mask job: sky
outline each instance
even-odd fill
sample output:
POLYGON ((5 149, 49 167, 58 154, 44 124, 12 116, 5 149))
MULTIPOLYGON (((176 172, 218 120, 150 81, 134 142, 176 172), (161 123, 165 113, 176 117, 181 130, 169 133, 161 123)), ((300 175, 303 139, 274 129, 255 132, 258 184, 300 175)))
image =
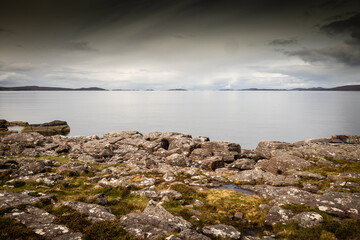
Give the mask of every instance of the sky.
POLYGON ((102 87, 108 89, 147 89, 164 90, 172 88, 184 88, 194 90, 202 90, 258 88, 332 87, 360 83, 360 1, 356 0, 283 1, 277 0, 146 0, 133 0, 129 1, 113 0, 31 0, 0 0, 0 86, 28 86, 32 85, 75 88, 82 87, 102 87))

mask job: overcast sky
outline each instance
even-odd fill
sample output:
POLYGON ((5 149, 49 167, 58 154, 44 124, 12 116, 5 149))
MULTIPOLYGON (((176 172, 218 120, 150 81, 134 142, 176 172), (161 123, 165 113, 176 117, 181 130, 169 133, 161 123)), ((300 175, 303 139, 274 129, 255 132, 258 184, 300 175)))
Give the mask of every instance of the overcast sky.
POLYGON ((70 87, 87 87, 96 86, 111 89, 117 88, 128 89, 157 89, 180 88, 195 89, 248 88, 252 87, 263 88, 332 87, 349 84, 360 84, 360 1, 333 0, 311 1, 250 0, 246 1, 208 0, 133 0, 129 1, 89 0, 85 1, 65 0, 0 0, 0 86, 21 86, 28 85, 70 87))

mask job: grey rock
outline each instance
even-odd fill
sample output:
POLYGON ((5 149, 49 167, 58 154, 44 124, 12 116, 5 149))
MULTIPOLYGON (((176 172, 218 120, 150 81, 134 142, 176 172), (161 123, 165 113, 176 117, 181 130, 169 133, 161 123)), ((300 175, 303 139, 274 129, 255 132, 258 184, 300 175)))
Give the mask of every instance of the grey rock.
POLYGON ((317 207, 321 211, 323 211, 329 214, 333 214, 342 217, 348 217, 358 219, 360 219, 360 195, 357 193, 350 193, 338 192, 327 190, 321 195, 319 194, 315 194, 299 189, 295 187, 277 187, 265 185, 257 185, 255 186, 241 186, 244 188, 250 190, 254 192, 258 195, 265 198, 273 198, 272 203, 277 205, 294 204, 304 205, 317 207))
POLYGON ((82 240, 82 234, 78 232, 72 233, 66 226, 62 225, 54 224, 53 222, 56 217, 52 215, 41 209, 30 206, 27 206, 24 210, 14 209, 9 213, 5 214, 6 217, 10 217, 16 219, 27 227, 31 229, 37 234, 44 237, 46 239, 71 239, 82 240))
POLYGON ((98 182, 99 185, 104 187, 109 186, 115 188, 121 186, 128 188, 132 187, 130 186, 132 185, 125 180, 126 179, 120 178, 107 177, 102 179, 98 182))
POLYGON ((242 158, 235 161, 227 167, 231 169, 246 170, 254 169, 256 163, 255 160, 246 158, 242 158))
POLYGON ((62 121, 56 120, 51 122, 40 124, 30 124, 24 127, 20 132, 25 133, 36 132, 46 136, 56 135, 57 134, 61 134, 65 135, 69 133, 70 132, 70 128, 66 121, 62 121))
POLYGON ((51 198, 51 196, 50 195, 46 195, 38 197, 34 197, 30 194, 29 196, 29 192, 18 193, 7 191, 0 190, 0 209, 4 209, 6 208, 13 207, 24 204, 33 204, 38 201, 40 201, 51 198))
POLYGON ((68 206, 81 213, 86 215, 92 222, 107 221, 115 220, 116 216, 112 214, 108 208, 95 204, 89 204, 81 202, 71 201, 62 201, 61 204, 65 206, 68 206))
POLYGON ((313 227, 319 224, 323 221, 323 217, 319 214, 315 212, 302 212, 302 213, 295 215, 292 219, 292 220, 296 220, 298 223, 298 225, 304 228, 308 228, 313 227))
POLYGON ((207 170, 211 170, 213 171, 217 169, 217 168, 221 168, 224 167, 224 162, 222 158, 223 157, 215 156, 213 157, 208 157, 203 160, 202 159, 201 167, 202 169, 207 170))
POLYGON ((302 167, 310 167, 312 164, 308 161, 296 156, 293 156, 287 153, 281 153, 283 154, 278 154, 269 159, 270 160, 262 161, 260 165, 259 163, 260 168, 264 170, 265 171, 270 172, 274 174, 282 174, 286 172, 287 170, 302 167))
POLYGON ((274 225, 277 223, 286 224, 290 222, 291 218, 295 215, 292 211, 284 209, 278 206, 275 206, 271 208, 265 220, 265 224, 270 225, 274 225))
POLYGON ((3 137, 1 143, 7 145, 13 144, 15 143, 25 147, 31 147, 40 146, 44 144, 45 138, 41 135, 38 133, 18 133, 16 134, 11 134, 7 136, 3 137))
POLYGON ((194 230, 189 229, 185 229, 187 230, 182 231, 179 233, 179 237, 184 240, 210 240, 210 238, 204 235, 199 233, 194 230))
POLYGON ((166 160, 165 158, 167 164, 173 166, 177 166, 184 167, 188 164, 186 164, 186 159, 184 155, 182 154, 181 154, 176 153, 171 155, 167 157, 166 156, 166 160))
POLYGON ((180 217, 174 216, 159 204, 152 200, 150 200, 146 208, 144 209, 143 214, 145 214, 158 217, 159 218, 164 221, 172 222, 173 223, 179 228, 182 230, 184 230, 192 227, 192 224, 189 222, 180 217))
POLYGON ((180 230, 178 226, 174 222, 164 220, 156 216, 139 213, 131 213, 121 217, 120 221, 120 225, 128 232, 132 235, 138 238, 147 239, 157 239, 168 233, 173 232, 179 232, 180 230))
POLYGON ((218 225, 205 226, 202 230, 204 234, 214 237, 220 238, 231 239, 240 239, 241 235, 241 234, 237 229, 232 226, 222 224, 218 224, 218 225))

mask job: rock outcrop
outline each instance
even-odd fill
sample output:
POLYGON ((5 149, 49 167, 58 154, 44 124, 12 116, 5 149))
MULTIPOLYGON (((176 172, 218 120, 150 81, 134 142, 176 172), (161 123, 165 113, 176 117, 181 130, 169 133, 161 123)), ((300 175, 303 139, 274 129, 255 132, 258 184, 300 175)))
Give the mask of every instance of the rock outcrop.
POLYGON ((23 133, 36 132, 46 136, 49 136, 58 134, 65 135, 69 133, 70 132, 70 128, 66 121, 55 120, 54 121, 46 123, 40 124, 30 124, 25 126, 21 131, 23 133))
MULTIPOLYGON (((348 224, 360 224, 360 136, 336 135, 329 139, 307 140, 295 143, 272 142, 260 142, 256 150, 243 150, 239 144, 227 142, 213 142, 205 137, 192 138, 189 134, 155 132, 144 135, 136 131, 128 131, 104 134, 104 137, 92 136, 85 137, 45 136, 44 129, 62 129, 66 122, 54 122, 36 127, 43 128, 37 132, 7 134, 0 137, 0 218, 12 218, 44 239, 81 239, 98 232, 104 235, 114 232, 121 238, 157 239, 162 238, 175 240, 198 239, 276 239, 279 235, 292 240, 291 231, 310 231, 315 228, 325 236, 343 236, 338 232, 342 229, 351 229, 348 224), (299 225, 290 231, 280 230, 295 224, 299 225), (325 226, 336 226, 330 229, 325 226)), ((0 120, 0 129, 7 129, 8 122, 0 120)))

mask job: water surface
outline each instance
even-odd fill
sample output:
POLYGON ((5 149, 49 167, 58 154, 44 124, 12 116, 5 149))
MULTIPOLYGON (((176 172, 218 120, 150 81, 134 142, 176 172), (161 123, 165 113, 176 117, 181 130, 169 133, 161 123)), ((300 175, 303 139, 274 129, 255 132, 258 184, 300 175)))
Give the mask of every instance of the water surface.
POLYGON ((179 92, 167 91, 128 91, 114 92, 110 91, 86 92, 0 92, 0 119, 27 121, 31 123, 41 123, 56 120, 66 120, 71 128, 70 135, 102 135, 107 132, 130 130, 137 130, 144 134, 154 131, 171 131, 188 133, 194 136, 208 136, 212 140, 224 140, 238 143, 244 148, 255 148, 259 140, 275 140, 293 142, 311 138, 329 137, 333 134, 353 134, 360 135, 360 92, 274 92, 258 91, 254 92, 238 91, 183 91, 179 92))

